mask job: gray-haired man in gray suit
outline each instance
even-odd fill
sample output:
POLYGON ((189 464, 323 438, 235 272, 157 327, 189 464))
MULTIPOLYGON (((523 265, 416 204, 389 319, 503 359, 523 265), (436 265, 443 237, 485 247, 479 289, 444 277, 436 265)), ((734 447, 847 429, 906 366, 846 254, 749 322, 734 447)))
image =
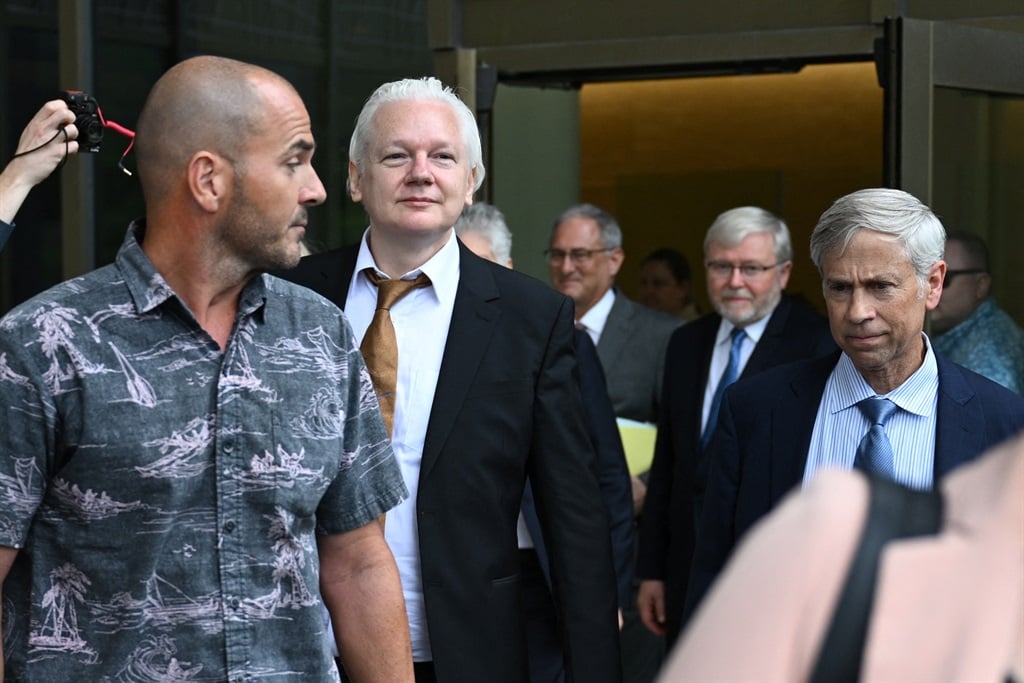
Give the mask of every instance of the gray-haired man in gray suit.
POLYGON ((546 254, 553 287, 574 300, 576 325, 585 329, 596 345, 607 379, 609 393, 616 416, 644 422, 657 422, 665 351, 669 336, 682 321, 672 316, 654 311, 632 301, 614 287, 616 276, 625 258, 622 246, 622 232, 615 218, 605 211, 591 204, 581 204, 568 208, 554 222, 546 254))

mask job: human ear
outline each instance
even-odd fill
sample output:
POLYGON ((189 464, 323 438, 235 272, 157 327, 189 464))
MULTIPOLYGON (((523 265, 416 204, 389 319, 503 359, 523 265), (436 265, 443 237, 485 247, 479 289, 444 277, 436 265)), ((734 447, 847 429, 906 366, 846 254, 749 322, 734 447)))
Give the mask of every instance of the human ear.
POLYGON ((358 202, 362 201, 363 195, 361 187, 361 174, 357 165, 354 161, 350 161, 348 167, 348 185, 349 193, 353 201, 358 202))
POLYGON ((196 203, 205 210, 211 212, 217 211, 228 194, 234 181, 234 175, 233 170, 228 162, 218 154, 204 150, 196 151, 188 163, 186 173, 189 190, 196 203))
POLYGON ((938 304, 941 297, 944 280, 947 268, 946 263, 940 260, 931 266, 925 282, 926 290, 926 310, 933 310, 938 304))

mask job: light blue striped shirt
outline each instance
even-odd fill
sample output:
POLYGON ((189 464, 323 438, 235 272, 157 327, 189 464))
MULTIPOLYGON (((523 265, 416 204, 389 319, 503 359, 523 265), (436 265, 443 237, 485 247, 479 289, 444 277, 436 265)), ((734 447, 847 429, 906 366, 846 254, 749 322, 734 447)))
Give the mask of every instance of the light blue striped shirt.
MULTIPOLYGON (((886 431, 894 451, 894 477, 897 482, 919 489, 932 488, 935 441, 938 380, 936 360, 927 336, 923 335, 927 351, 922 366, 897 388, 882 397, 892 400, 899 408, 887 422, 886 431)), ((826 383, 813 430, 803 480, 805 487, 819 469, 831 467, 851 469, 859 442, 870 426, 856 404, 863 399, 877 395, 857 370, 844 352, 826 383)))

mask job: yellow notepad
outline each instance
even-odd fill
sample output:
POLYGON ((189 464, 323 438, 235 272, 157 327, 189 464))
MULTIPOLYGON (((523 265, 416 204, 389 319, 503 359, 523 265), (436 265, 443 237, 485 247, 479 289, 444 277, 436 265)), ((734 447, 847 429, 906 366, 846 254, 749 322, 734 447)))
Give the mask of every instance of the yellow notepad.
POLYGON ((656 425, 622 418, 618 418, 617 422, 630 474, 634 476, 641 474, 650 468, 653 457, 657 431, 656 425))

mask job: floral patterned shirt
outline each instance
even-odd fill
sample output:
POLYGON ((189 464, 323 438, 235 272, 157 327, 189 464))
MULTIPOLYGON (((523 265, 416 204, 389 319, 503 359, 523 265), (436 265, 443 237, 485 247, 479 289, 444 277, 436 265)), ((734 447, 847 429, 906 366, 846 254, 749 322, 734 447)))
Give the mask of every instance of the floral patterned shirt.
POLYGON ((1018 393, 1024 393, 1024 331, 991 299, 987 299, 965 320, 944 334, 936 336, 933 341, 936 350, 949 359, 1018 393))
POLYGON ((371 383, 345 317, 333 304, 308 290, 265 274, 255 278, 241 292, 235 327, 223 352, 162 278, 137 243, 144 226, 133 223, 114 264, 59 285, 12 310, 0 323, 0 545, 21 549, 3 587, 3 634, 7 681, 338 681, 322 614, 316 534, 339 534, 369 523, 408 496, 385 432, 371 383))

